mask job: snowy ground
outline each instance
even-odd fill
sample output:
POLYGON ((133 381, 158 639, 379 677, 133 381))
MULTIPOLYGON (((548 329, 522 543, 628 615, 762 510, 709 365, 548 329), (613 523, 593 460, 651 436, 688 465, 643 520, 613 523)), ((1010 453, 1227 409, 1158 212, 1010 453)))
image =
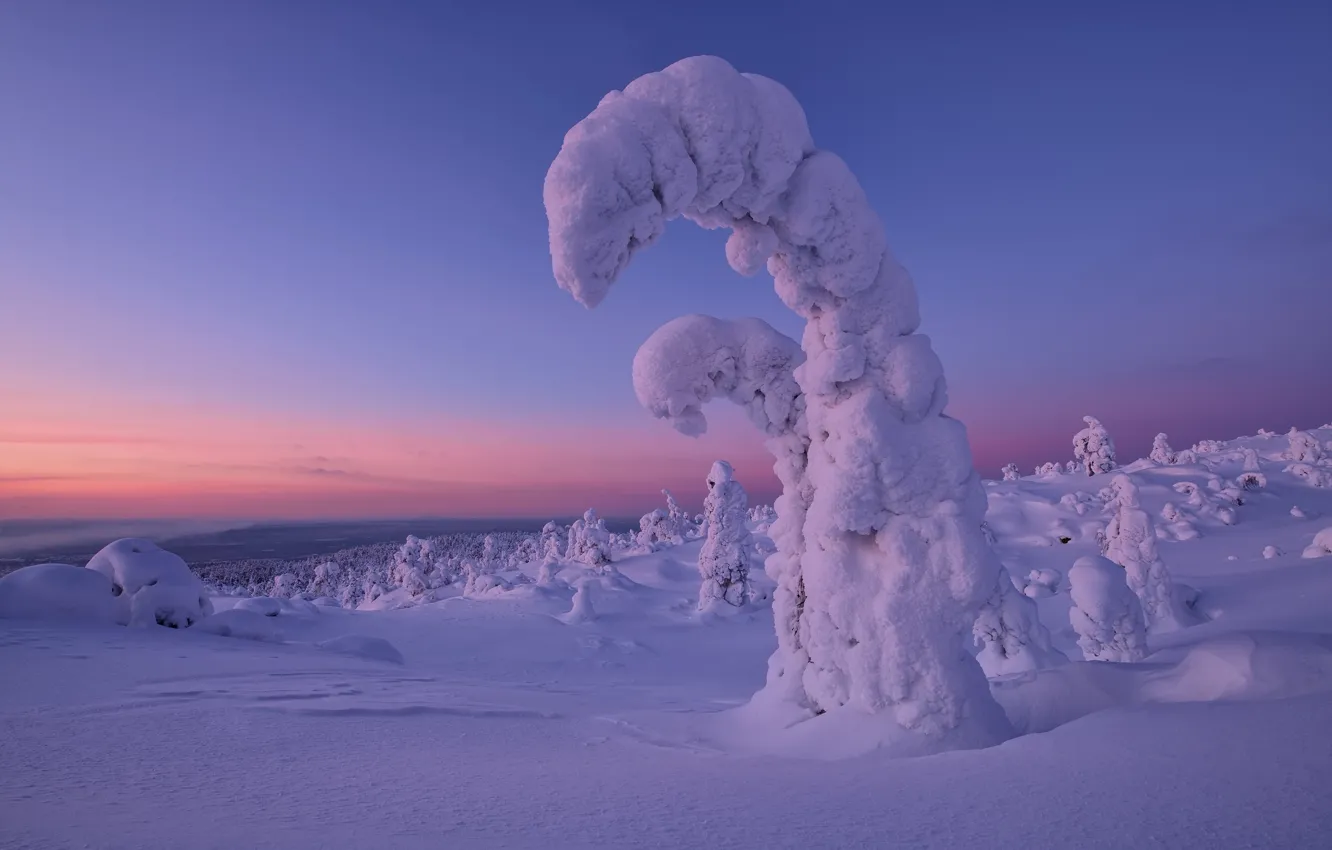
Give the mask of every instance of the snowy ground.
MULTIPOLYGON (((775 642, 769 610, 701 620, 695 613, 698 542, 618 562, 627 582, 604 582, 592 590, 597 619, 569 624, 572 588, 526 586, 485 599, 454 598, 399 610, 353 611, 286 606, 275 618, 226 614, 240 599, 215 598, 217 623, 281 632, 256 641, 186 630, 0 621, 0 847, 1014 847, 1325 848, 1332 822, 1332 558, 1301 558, 1316 531, 1332 524, 1332 490, 1285 471, 1285 436, 1236 441, 1188 466, 1130 466, 1153 518, 1171 500, 1182 516, 1160 548, 1174 579, 1195 587, 1208 622, 1152 641, 1153 655, 1138 665, 1074 662, 1041 673, 991 681, 992 688, 1022 734, 998 747, 900 760, 866 748, 857 729, 823 729, 810 740, 774 743, 748 729, 739 707, 760 687, 775 642), (1218 489, 1241 474, 1244 447, 1258 451, 1267 487, 1243 493, 1237 506, 1218 489), (319 644, 348 634, 385 639, 403 658, 369 640, 319 644), (1196 506, 1172 487, 1183 480, 1199 486, 1196 506)), ((1097 552, 1096 532, 1106 522, 1093 497, 1111 476, 1060 476, 991 484, 989 523, 1010 572, 1069 567, 1076 557, 1097 552), (1070 493, 1088 493, 1081 516, 1070 493)), ((1065 591, 1039 601, 1040 617, 1065 655, 1079 660, 1065 591)))

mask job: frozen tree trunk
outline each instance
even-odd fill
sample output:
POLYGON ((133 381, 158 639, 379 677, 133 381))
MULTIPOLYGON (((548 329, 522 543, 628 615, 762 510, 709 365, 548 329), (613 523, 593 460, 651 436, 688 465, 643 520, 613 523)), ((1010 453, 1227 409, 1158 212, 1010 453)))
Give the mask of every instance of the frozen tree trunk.
POLYGON ((708 493, 703 506, 709 532, 699 555, 699 568, 702 579, 699 596, 699 610, 705 610, 720 602, 737 607, 744 605, 750 596, 749 573, 750 554, 753 550, 753 541, 747 526, 747 496, 742 486, 735 480, 732 466, 724 460, 713 464, 707 479, 708 493))
MULTIPOLYGON (((735 270, 750 275, 766 265, 785 304, 807 320, 802 342, 805 359, 793 372, 800 391, 799 427, 768 430, 784 490, 771 534, 778 550, 766 563, 779 585, 773 602, 779 647, 769 666, 768 691, 815 714, 846 706, 886 716, 905 729, 936 736, 964 726, 970 744, 998 740, 1010 730, 965 642, 977 611, 994 587, 999 566, 980 529, 987 503, 960 423, 942 414, 947 400, 942 368, 927 338, 916 333, 919 317, 913 282, 888 251, 881 223, 845 162, 812 143, 801 107, 784 87, 761 76, 743 75, 716 57, 694 57, 605 96, 594 112, 570 130, 547 175, 544 192, 556 280, 586 306, 598 305, 638 249, 656 240, 668 220, 682 215, 705 227, 731 228, 726 257, 735 270)), ((767 411, 767 394, 758 389, 746 409, 767 411)))

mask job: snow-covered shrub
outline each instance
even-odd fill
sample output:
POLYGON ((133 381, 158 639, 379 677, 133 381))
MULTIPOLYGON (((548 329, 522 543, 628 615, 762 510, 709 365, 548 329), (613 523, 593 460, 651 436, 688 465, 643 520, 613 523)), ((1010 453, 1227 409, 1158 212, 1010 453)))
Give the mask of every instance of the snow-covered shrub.
POLYGON ((308 593, 316 597, 323 597, 336 598, 339 594, 339 582, 342 572, 340 565, 332 560, 318 565, 315 569, 314 577, 306 589, 308 593))
POLYGON ((1213 454, 1219 452, 1222 448, 1221 443, 1215 440, 1201 440, 1191 450, 1196 454, 1213 454))
POLYGON ((1157 529, 1157 535, 1162 538, 1180 541, 1195 539, 1200 536, 1196 529, 1185 514, 1176 507, 1174 503, 1166 502, 1159 514, 1166 525, 1157 529))
POLYGON ((1265 559, 1273 559, 1284 553, 1277 547, 1273 545, 1268 545, 1264 547, 1262 554, 1265 559))
POLYGON ((1018 593, 1008 573, 1003 571, 991 596, 982 607, 973 627, 973 639, 980 648, 977 659, 987 676, 994 677, 1047 668, 1068 660, 1051 646, 1049 634, 1039 619, 1035 603, 1025 595, 1018 593))
POLYGON ((1169 465, 1176 463, 1176 454, 1173 449, 1169 446, 1168 437, 1165 433, 1158 433, 1154 439, 1152 447, 1148 458, 1159 465, 1169 465))
POLYGON ((1115 497, 1107 507, 1115 511, 1105 531, 1105 557, 1124 568, 1128 586, 1139 598, 1146 624, 1153 631, 1170 631, 1190 624, 1191 618, 1175 597, 1170 575, 1157 553, 1157 537, 1150 517, 1141 507, 1137 487, 1127 475, 1117 475, 1112 482, 1115 497))
POLYGON ((1084 416, 1083 420, 1087 427, 1078 432, 1073 438, 1074 458, 1080 469, 1090 476, 1107 472, 1115 468, 1115 448, 1112 440, 1100 421, 1093 416, 1084 416))
POLYGON ((1309 486, 1319 488, 1332 487, 1332 473, 1323 468, 1306 463, 1294 463, 1285 467, 1284 471, 1302 480, 1309 486))
POLYGON ((1020 479, 1020 474, 1018 466, 1014 463, 1008 463, 1001 469, 1002 481, 1016 481, 1020 479))
POLYGON ((1261 472, 1245 471, 1240 474, 1235 480, 1235 486, 1239 489, 1246 491, 1253 491, 1264 489, 1267 485, 1267 478, 1261 472))
POLYGON ((1248 472, 1261 472, 1260 458, 1254 449, 1245 447, 1241 449, 1242 467, 1243 471, 1248 472))
POLYGON ((1310 544, 1303 550, 1302 557, 1307 558, 1318 558, 1332 555, 1332 525, 1316 533, 1310 544))
POLYGON ((1196 454, 1192 449, 1178 450, 1174 454, 1174 463, 1177 465, 1192 465, 1198 463, 1196 454))
POLYGON ((39 564, 20 568, 0 578, 0 618, 51 620, 103 624, 127 625, 130 620, 130 599, 110 578, 99 572, 65 564, 39 564))
POLYGON ((1064 494, 1060 499, 1060 505, 1065 508, 1071 510, 1079 516, 1085 515, 1090 506, 1094 505, 1096 500, 1091 494, 1081 491, 1072 492, 1064 494))
POLYGON ((511 588, 511 584, 495 572, 498 562, 493 558, 487 559, 483 557, 479 559, 463 562, 463 575, 465 579, 463 595, 469 597, 481 596, 497 591, 507 590, 511 588))
POLYGON ((698 566, 701 575, 698 608, 704 610, 719 602, 735 606, 743 606, 751 594, 748 575, 753 542, 746 522, 747 494, 735 478, 731 465, 725 461, 716 461, 707 476, 708 491, 704 504, 707 527, 707 537, 700 551, 698 566))
POLYGON ((1307 432, 1292 427, 1288 435, 1289 445, 1286 455, 1287 459, 1298 463, 1317 464, 1323 459, 1323 450, 1317 439, 1307 432))
POLYGON ((1080 471, 1081 467, 1076 461, 1067 461, 1063 470, 1064 474, 1072 475, 1080 471))
POLYGON ((570 527, 566 549, 566 557, 570 560, 581 562, 590 566, 599 567, 610 564, 610 536, 603 519, 599 518, 594 509, 589 508, 581 518, 575 521, 570 527))
POLYGON ((1196 483, 1189 481, 1182 481, 1174 484, 1173 489, 1178 493, 1184 496, 1188 506, 1195 508, 1209 509, 1211 506, 1202 490, 1198 487, 1196 483))
POLYGON ((547 556, 542 562, 539 569, 537 583, 540 587, 551 587, 555 582, 556 577, 563 565, 558 558, 547 556))
POLYGON ((1307 514, 1297 505, 1293 505, 1290 510, 1290 514, 1293 518, 1300 519, 1306 518, 1307 514))
POLYGON ((1057 570, 1047 568, 1030 570, 1026 578, 1022 591, 1024 595, 1032 599, 1043 598, 1055 595, 1058 591, 1062 580, 1062 574, 1057 570))
POLYGON ((1069 571, 1070 591, 1074 606, 1070 609, 1070 623, 1078 636, 1078 643, 1087 661, 1133 662, 1143 659, 1148 654, 1142 608, 1138 598, 1125 582, 1125 571, 1104 557, 1086 556, 1077 560, 1069 571))
POLYGON ((546 177, 544 192, 557 283, 589 307, 598 304, 638 250, 656 240, 668 220, 682 215, 703 226, 731 228, 725 255, 733 268, 746 275, 767 267, 783 302, 805 319, 804 361, 789 373, 789 361, 768 369, 762 351, 787 361, 791 349, 753 324, 700 353, 720 356, 727 370, 714 377, 699 358, 680 360, 651 384, 664 393, 643 400, 654 412, 693 428, 703 398, 721 394, 743 404, 754 419, 765 419, 783 490, 772 535, 779 549, 765 565, 777 584, 773 606, 779 646, 770 664, 767 694, 815 714, 849 705, 929 736, 969 723, 980 736, 1001 737, 1006 723, 963 639, 992 588, 1000 565, 979 531, 987 504, 961 424, 943 415, 946 395, 942 368, 926 337, 916 334, 920 313, 913 283, 888 250, 882 225, 844 161, 814 147, 801 107, 784 87, 758 75, 742 75, 716 57, 694 57, 639 79, 602 99, 592 114, 570 130, 546 177), (772 375, 747 401, 727 375, 772 375), (766 390, 792 374, 799 392, 776 397, 766 390))
POLYGON ((204 584, 180 557, 159 547, 149 539, 125 538, 110 543, 91 558, 86 567, 104 575, 130 598, 131 625, 163 625, 173 628, 184 628, 212 613, 212 605, 204 584))
POLYGON ((426 561, 427 552, 423 552, 423 541, 414 535, 408 535, 405 542, 394 555, 393 564, 390 577, 393 586, 405 590, 411 596, 423 595, 429 587, 426 574, 430 568, 426 561))
POLYGON ((1039 477, 1053 477, 1063 474, 1063 469, 1059 463, 1055 462, 1048 462, 1035 468, 1034 474, 1039 477))

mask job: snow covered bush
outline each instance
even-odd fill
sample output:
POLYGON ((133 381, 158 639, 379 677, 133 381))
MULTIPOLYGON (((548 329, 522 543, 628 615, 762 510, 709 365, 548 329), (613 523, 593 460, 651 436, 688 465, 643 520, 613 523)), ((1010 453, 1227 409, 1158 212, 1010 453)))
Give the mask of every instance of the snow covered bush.
POLYGON ((1272 545, 1268 545, 1263 548, 1262 554, 1265 559, 1273 559, 1284 553, 1277 547, 1272 545))
POLYGON ((589 508, 582 517, 574 522, 570 527, 566 549, 566 557, 570 560, 581 562, 590 566, 599 567, 610 564, 610 536, 603 520, 598 517, 595 510, 589 508))
POLYGON ((1035 468, 1034 474, 1039 477, 1053 477, 1063 474, 1063 468, 1058 462, 1048 462, 1035 468))
POLYGON ((1010 463, 1001 468, 1002 481, 1016 481, 1020 479, 1020 474, 1018 466, 1014 463, 1010 463))
POLYGON ((1319 531, 1308 546, 1303 550, 1302 557, 1307 558, 1318 558, 1332 555, 1332 525, 1319 531))
POLYGON ((91 558, 86 568, 101 573, 129 597, 131 625, 163 625, 173 628, 184 628, 212 613, 212 605, 204 584, 180 557, 159 547, 149 539, 125 538, 110 543, 91 558))
POLYGON ((1114 499, 1107 507, 1114 512, 1106 529, 1104 554, 1108 559, 1124 568, 1128 586, 1139 598, 1145 620, 1150 630, 1163 632, 1178 629, 1190 624, 1192 618, 1176 599, 1170 575, 1157 553, 1157 537, 1150 517, 1141 507, 1137 486, 1128 475, 1118 475, 1113 480, 1114 499))
POLYGON ((1332 473, 1323 468, 1306 463, 1294 463, 1285 467, 1284 471, 1289 474, 1304 481, 1309 486, 1319 488, 1332 487, 1332 473))
POLYGON ((1159 465, 1169 465, 1176 463, 1176 454, 1171 448, 1168 443, 1168 436, 1164 433, 1158 433, 1154 439, 1152 447, 1148 458, 1159 465))
POLYGON ((973 628, 973 639, 980 648, 977 660, 988 677, 1028 672, 1053 666, 1067 660, 1060 652, 1052 647, 1049 634, 1040 621, 1034 601, 1017 591, 1008 573, 1002 570, 990 599, 983 605, 973 628))
POLYGON ((1078 636, 1078 643, 1087 661, 1133 662, 1143 659, 1147 653, 1146 635, 1141 605, 1138 598, 1125 582, 1125 571, 1103 557, 1087 556, 1078 559, 1069 571, 1070 591, 1074 606, 1070 609, 1070 623, 1078 636))
POLYGON ((1074 458, 1079 467, 1089 476, 1107 472, 1115 468, 1115 450, 1113 442, 1102 424, 1094 417, 1084 415, 1083 419, 1087 427, 1078 432, 1073 438, 1074 458))
POLYGON ((578 582, 572 601, 571 610, 561 617, 562 621, 568 624, 573 625, 592 621, 596 619, 597 615, 593 605, 592 590, 593 581, 588 578, 584 578, 578 582))
POLYGON ((1029 570, 1023 589, 1023 595, 1033 599, 1049 597, 1054 595, 1058 592, 1062 579, 1061 573, 1057 570, 1047 568, 1029 570))
POLYGON ((1222 447, 1220 442, 1215 440, 1203 440, 1196 443, 1192 450, 1196 454, 1214 454, 1220 451, 1222 447))
POLYGON ((127 625, 130 621, 130 598, 106 576, 99 572, 64 564, 39 564, 20 568, 0 578, 0 618, 50 620, 102 624, 127 625))
POLYGON ((420 596, 429 589, 426 573, 430 568, 423 555, 423 541, 414 535, 408 535, 405 542, 394 555, 391 579, 393 586, 404 589, 410 596, 420 596))
POLYGON ((1322 448, 1317 439, 1307 432, 1292 427, 1288 435, 1289 445, 1285 458, 1298 463, 1317 464, 1324 458, 1322 448))
POLYGON ((699 555, 699 570, 702 578, 698 606, 701 611, 721 602, 737 607, 744 605, 750 595, 749 576, 750 554, 753 550, 753 542, 747 526, 747 494, 735 478, 731 465, 725 461, 716 461, 707 476, 708 492, 704 502, 707 536, 699 555))
POLYGON ((667 501, 667 507, 663 509, 658 508, 640 518, 640 530, 636 539, 639 545, 654 549, 666 546, 680 545, 691 536, 694 529, 693 524, 667 489, 662 491, 667 501))
POLYGON ((335 561, 328 561, 317 566, 312 581, 307 587, 307 592, 316 597, 327 597, 336 599, 340 593, 339 579, 342 573, 341 567, 335 561))
POLYGON ((1008 728, 979 667, 965 651, 964 637, 994 586, 999 564, 979 530, 987 505, 962 425, 942 414, 947 399, 942 367, 927 338, 917 333, 919 314, 914 284, 888 250, 881 222, 842 159, 815 148, 800 106, 784 87, 758 75, 742 75, 718 57, 695 57, 642 77, 603 98, 592 113, 568 132, 543 187, 557 283, 588 307, 598 305, 637 251, 658 239, 667 221, 681 215, 705 227, 730 228, 726 259, 742 275, 768 268, 782 301, 806 320, 795 395, 785 376, 795 350, 762 323, 711 325, 694 316, 674 327, 707 344, 699 356, 720 353, 722 371, 716 379, 696 362, 679 362, 640 381, 642 357, 635 357, 635 389, 649 409, 693 433, 700 426, 699 404, 717 394, 739 401, 768 434, 783 492, 772 534, 778 550, 766 564, 778 587, 773 600, 779 647, 770 664, 767 693, 812 715, 846 706, 887 716, 903 728, 936 735, 968 723, 972 742, 1002 738, 1008 728))

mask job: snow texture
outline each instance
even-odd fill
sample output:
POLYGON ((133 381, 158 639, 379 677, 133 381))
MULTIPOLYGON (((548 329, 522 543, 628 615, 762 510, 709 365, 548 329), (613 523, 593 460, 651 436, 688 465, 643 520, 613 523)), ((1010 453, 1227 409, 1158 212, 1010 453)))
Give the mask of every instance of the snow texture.
POLYGON ((699 610, 707 610, 719 602, 738 607, 744 605, 750 596, 749 568, 754 545, 747 523, 747 494, 735 478, 732 466, 727 461, 716 461, 707 476, 708 491, 704 504, 707 532, 706 539, 701 549, 698 563, 701 579, 698 604, 699 610))
POLYGON ((110 543, 89 560, 87 568, 105 576, 130 599, 130 625, 163 625, 172 628, 185 628, 212 612, 212 606, 203 583, 180 557, 159 547, 153 541, 137 538, 125 538, 110 543))
POLYGON ((1094 556, 1078 558, 1069 572, 1070 588, 1073 606, 1070 610, 1070 622, 1078 636, 1078 643, 1087 661, 1133 662, 1143 659, 1147 653, 1146 634, 1141 603, 1125 581, 1125 572, 1121 567, 1105 558, 1094 556))
POLYGON ((110 579, 98 572, 64 564, 39 564, 20 568, 0 578, 0 618, 31 619, 126 625, 130 619, 129 597, 117 590, 110 579))
MULTIPOLYGON (((783 489, 771 535, 777 549, 766 565, 777 584, 773 602, 778 640, 764 697, 801 708, 807 717, 845 706, 891 719, 898 727, 938 738, 966 723, 973 743, 998 740, 1009 733, 979 667, 965 651, 965 637, 994 586, 1000 566, 980 530, 986 504, 962 425, 943 414, 947 398, 942 366, 919 327, 915 285, 888 250, 882 225, 844 161, 814 146, 801 107, 784 87, 764 77, 739 73, 721 58, 688 58, 605 96, 594 111, 570 130, 547 175, 544 190, 554 274, 559 285, 588 307, 600 303, 636 252, 659 238, 668 220, 682 216, 708 228, 730 228, 727 261, 743 275, 757 272, 765 260, 781 301, 806 320, 802 343, 805 359, 793 372, 804 399, 805 428, 770 439, 783 489)), ((677 404, 713 391, 705 383, 677 404)))
POLYGON ((1114 444, 1108 433, 1099 420, 1091 416, 1084 416, 1085 427, 1073 437, 1074 458, 1079 467, 1089 476, 1109 472, 1116 467, 1114 444))

